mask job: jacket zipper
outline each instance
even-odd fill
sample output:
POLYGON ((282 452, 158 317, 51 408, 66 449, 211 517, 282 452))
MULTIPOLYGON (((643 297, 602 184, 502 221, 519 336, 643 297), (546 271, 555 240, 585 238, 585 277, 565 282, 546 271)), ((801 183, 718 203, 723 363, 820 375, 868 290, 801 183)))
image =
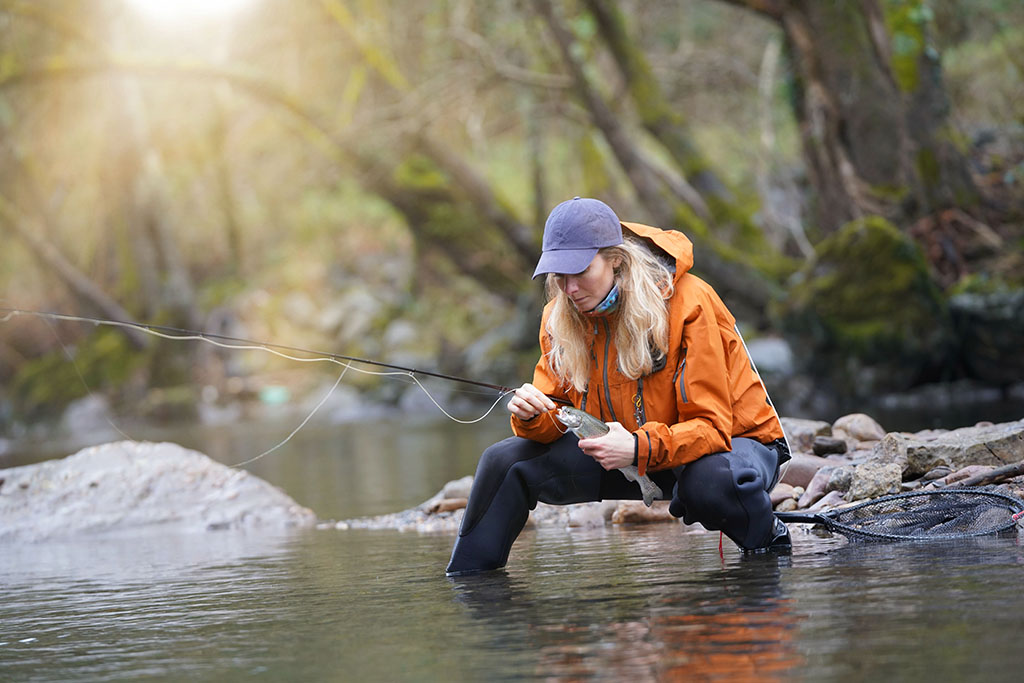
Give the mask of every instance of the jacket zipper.
POLYGON ((688 403, 688 400, 685 388, 686 349, 684 348, 682 351, 683 358, 676 372, 673 382, 677 380, 682 403, 688 403))
POLYGON ((615 414, 611 399, 608 371, 611 338, 609 325, 606 319, 602 318, 602 322, 604 327, 606 336, 604 353, 603 376, 605 399, 611 417, 611 421, 615 422, 619 421, 615 414))
POLYGON ((634 417, 638 428, 646 422, 645 408, 643 394, 643 376, 637 379, 637 392, 634 398, 634 417))

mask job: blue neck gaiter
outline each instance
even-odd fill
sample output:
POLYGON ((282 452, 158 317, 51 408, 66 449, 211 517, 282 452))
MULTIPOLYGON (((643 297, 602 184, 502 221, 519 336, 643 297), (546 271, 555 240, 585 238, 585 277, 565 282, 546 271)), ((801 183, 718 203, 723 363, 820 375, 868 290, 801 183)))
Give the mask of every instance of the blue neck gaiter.
POLYGON ((590 316, 607 314, 616 311, 619 305, 619 298, 620 292, 618 284, 616 282, 604 299, 595 307, 589 311, 585 312, 586 315, 590 316))

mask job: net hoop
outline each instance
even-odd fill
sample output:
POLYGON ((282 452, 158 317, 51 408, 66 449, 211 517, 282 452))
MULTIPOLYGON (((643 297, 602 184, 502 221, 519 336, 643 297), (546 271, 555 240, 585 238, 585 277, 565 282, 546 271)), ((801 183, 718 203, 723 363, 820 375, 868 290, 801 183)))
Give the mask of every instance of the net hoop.
MULTIPOLYGON (((819 515, 823 524, 831 530, 855 537, 882 540, 950 540, 997 534, 1015 528, 1018 523, 1017 518, 1024 509, 1024 501, 1009 495, 987 490, 974 490, 961 487, 923 491, 916 491, 885 496, 848 507, 829 511, 819 515), (943 510, 938 503, 923 511, 913 510, 884 513, 890 508, 899 508, 902 504, 915 499, 926 499, 933 502, 945 498, 957 498, 960 502, 971 503, 971 509, 1002 509, 1006 511, 1005 519, 996 521, 980 528, 950 533, 894 533, 867 528, 874 522, 884 519, 886 515, 903 516, 912 520, 914 515, 920 515, 919 522, 929 522, 938 519, 935 512, 943 510)), ((944 521, 954 521, 956 517, 949 517, 944 521)), ((960 517, 967 516, 961 511, 960 517)))

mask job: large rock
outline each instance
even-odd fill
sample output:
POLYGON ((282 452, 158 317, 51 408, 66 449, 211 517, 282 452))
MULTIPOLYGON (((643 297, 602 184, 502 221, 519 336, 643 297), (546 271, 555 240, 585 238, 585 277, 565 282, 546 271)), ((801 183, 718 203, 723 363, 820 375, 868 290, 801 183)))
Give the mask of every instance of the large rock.
POLYGON ((948 364, 952 325, 948 311, 918 246, 895 226, 881 218, 871 217, 850 222, 817 246, 814 258, 793 280, 788 299, 782 304, 785 327, 794 347, 803 350, 804 369, 842 395, 870 397, 881 391, 901 391, 915 384, 927 370, 948 364))
POLYGON ((945 432, 938 432, 906 438, 905 443, 906 462, 904 466, 904 479, 920 477, 939 465, 950 467, 954 471, 970 465, 988 465, 999 466, 1024 461, 1024 420, 1014 422, 963 428, 945 432))
POLYGON ((202 454, 173 444, 123 441, 88 448, 64 459, 0 470, 0 541, 33 541, 80 536, 84 534, 120 534, 159 531, 196 531, 262 527, 275 528, 313 526, 317 519, 312 511, 299 505, 279 489, 245 471, 219 464, 202 454))

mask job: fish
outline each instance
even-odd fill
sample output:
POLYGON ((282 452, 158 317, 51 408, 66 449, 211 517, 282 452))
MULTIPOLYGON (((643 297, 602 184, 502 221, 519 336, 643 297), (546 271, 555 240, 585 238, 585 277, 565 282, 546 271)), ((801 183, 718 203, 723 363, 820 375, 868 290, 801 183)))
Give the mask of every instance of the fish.
MULTIPOLYGON (((564 406, 558 409, 555 414, 556 418, 580 439, 597 437, 608 433, 611 429, 607 424, 595 417, 574 407, 564 406)), ((629 480, 637 482, 640 487, 645 506, 650 507, 656 498, 664 498, 663 490, 646 475, 639 475, 638 468, 632 465, 617 469, 629 480)))

